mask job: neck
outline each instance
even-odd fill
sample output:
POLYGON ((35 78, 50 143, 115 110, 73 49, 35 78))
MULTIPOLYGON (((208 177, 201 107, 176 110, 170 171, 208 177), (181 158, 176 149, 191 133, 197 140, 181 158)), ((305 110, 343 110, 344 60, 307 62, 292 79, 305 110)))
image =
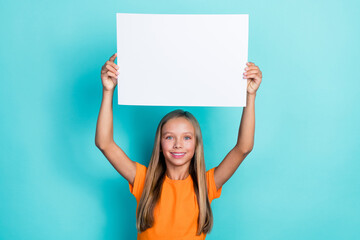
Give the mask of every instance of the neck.
POLYGON ((189 175, 189 164, 182 166, 175 166, 169 165, 167 164, 166 174, 170 179, 175 180, 182 180, 186 179, 189 175))

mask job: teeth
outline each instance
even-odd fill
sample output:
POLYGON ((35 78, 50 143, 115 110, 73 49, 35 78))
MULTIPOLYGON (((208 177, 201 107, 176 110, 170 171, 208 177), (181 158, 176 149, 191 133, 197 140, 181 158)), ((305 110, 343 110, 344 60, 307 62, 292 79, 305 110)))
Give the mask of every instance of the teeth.
POLYGON ((177 156, 182 155, 184 155, 184 153, 172 153, 172 154, 177 156))

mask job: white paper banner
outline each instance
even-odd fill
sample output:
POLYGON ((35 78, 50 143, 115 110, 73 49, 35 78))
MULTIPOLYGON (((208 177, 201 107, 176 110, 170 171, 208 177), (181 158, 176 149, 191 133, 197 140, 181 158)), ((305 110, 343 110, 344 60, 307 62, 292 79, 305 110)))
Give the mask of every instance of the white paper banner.
POLYGON ((247 80, 242 78, 248 57, 248 34, 249 18, 248 14, 141 14, 117 13, 117 63, 119 67, 118 88, 118 104, 123 105, 199 106, 246 106, 246 94, 247 80))

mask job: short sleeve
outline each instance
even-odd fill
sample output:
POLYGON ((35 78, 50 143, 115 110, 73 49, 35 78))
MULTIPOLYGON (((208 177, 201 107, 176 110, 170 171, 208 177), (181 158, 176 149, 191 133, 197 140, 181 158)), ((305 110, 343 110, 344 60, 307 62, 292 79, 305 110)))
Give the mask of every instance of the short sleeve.
POLYGON ((220 197, 222 189, 222 187, 217 190, 216 187, 214 176, 214 173, 215 167, 206 172, 206 178, 208 189, 208 193, 209 201, 211 202, 212 200, 220 197))
POLYGON ((134 195, 137 201, 138 202, 139 202, 143 189, 145 181, 146 172, 147 170, 146 166, 143 165, 137 162, 136 163, 136 172, 135 179, 133 184, 132 186, 129 182, 129 188, 130 192, 134 195))

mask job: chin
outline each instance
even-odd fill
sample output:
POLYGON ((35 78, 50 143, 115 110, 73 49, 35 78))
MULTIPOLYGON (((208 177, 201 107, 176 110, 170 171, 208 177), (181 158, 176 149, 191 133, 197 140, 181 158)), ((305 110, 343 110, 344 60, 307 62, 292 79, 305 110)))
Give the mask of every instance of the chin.
POLYGON ((167 162, 171 164, 172 165, 177 166, 181 166, 186 165, 186 164, 191 162, 191 158, 190 160, 183 161, 185 160, 180 160, 180 161, 176 159, 175 160, 171 159, 170 158, 167 162))
POLYGON ((186 157, 187 154, 186 153, 183 157, 179 158, 177 158, 173 157, 170 153, 170 156, 167 156, 167 158, 166 162, 170 163, 171 165, 178 166, 182 166, 187 164, 191 162, 192 158, 189 159, 187 155, 186 157))

